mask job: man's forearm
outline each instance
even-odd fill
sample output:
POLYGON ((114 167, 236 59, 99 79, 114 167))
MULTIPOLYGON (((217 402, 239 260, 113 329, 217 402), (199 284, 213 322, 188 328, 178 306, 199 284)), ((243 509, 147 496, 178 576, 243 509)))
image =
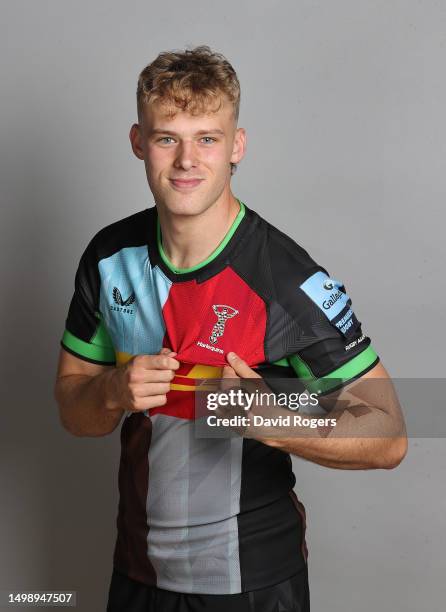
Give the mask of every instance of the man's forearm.
POLYGON ((116 405, 111 394, 113 371, 112 369, 95 376, 89 376, 81 374, 73 374, 62 377, 57 380, 55 388, 55 397, 58 403, 61 421, 64 427, 71 433, 77 436, 102 436, 110 433, 118 426, 124 411, 116 405))
MULTIPOLYGON (((263 427, 256 432, 253 428, 248 435, 268 445, 301 457, 324 466, 340 469, 371 469, 397 467, 407 451, 407 442, 404 425, 381 409, 374 407, 363 408, 344 410, 336 419, 336 426, 310 428, 310 425, 287 428, 289 432, 296 435, 286 437, 286 430, 276 427, 268 431, 263 427)), ((303 415, 303 417, 316 419, 333 417, 333 413, 322 417, 318 415, 303 415)))

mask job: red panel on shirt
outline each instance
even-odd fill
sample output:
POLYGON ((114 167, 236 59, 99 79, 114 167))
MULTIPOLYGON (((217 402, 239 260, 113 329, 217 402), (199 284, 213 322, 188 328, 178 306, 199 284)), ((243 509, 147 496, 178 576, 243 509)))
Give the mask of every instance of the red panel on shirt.
POLYGON ((163 414, 181 419, 193 420, 195 417, 195 395, 194 391, 186 391, 172 390, 168 392, 167 397, 168 401, 166 405, 151 409, 149 413, 151 417, 157 414, 163 414))
POLYGON ((222 366, 227 364, 225 356, 229 351, 234 351, 252 367, 265 361, 264 348, 264 341, 267 317, 265 303, 231 268, 227 267, 217 275, 202 283, 198 283, 194 280, 173 284, 163 310, 163 315, 166 325, 166 332, 163 344, 179 354, 175 357, 182 363, 222 366))

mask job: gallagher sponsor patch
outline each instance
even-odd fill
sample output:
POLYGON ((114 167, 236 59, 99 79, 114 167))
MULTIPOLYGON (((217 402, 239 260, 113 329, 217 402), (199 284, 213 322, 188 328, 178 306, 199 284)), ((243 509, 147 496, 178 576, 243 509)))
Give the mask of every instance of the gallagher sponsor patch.
POLYGON ((315 304, 321 309, 332 324, 346 337, 353 335, 359 324, 351 308, 351 301, 347 294, 341 282, 331 278, 324 272, 318 271, 306 280, 300 287, 315 304))

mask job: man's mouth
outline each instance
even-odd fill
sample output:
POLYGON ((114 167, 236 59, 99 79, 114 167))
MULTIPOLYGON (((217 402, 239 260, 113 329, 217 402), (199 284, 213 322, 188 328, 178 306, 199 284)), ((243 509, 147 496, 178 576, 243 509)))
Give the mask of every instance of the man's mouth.
POLYGON ((191 178, 189 179, 169 179, 172 185, 177 189, 185 190, 193 188, 197 186, 201 183, 203 179, 197 178, 191 178))

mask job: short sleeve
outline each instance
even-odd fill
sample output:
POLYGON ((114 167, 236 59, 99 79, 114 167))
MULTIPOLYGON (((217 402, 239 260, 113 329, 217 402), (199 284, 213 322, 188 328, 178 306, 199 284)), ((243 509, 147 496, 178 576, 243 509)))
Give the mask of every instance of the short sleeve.
POLYGON ((115 352, 111 339, 103 322, 99 307, 99 295, 100 283, 97 258, 95 254, 94 238, 89 244, 81 257, 75 277, 75 289, 70 303, 64 332, 60 345, 66 350, 77 357, 90 362, 105 365, 115 365, 115 352))
POLYGON ((309 272, 299 286, 296 301, 300 306, 300 314, 296 313, 305 341, 297 352, 288 356, 288 360, 298 377, 306 379, 313 392, 321 394, 328 393, 358 378, 374 367, 380 359, 371 345, 371 339, 362 331, 362 324, 358 319, 353 309, 352 302, 343 283, 331 277, 325 269, 318 266, 309 272))

